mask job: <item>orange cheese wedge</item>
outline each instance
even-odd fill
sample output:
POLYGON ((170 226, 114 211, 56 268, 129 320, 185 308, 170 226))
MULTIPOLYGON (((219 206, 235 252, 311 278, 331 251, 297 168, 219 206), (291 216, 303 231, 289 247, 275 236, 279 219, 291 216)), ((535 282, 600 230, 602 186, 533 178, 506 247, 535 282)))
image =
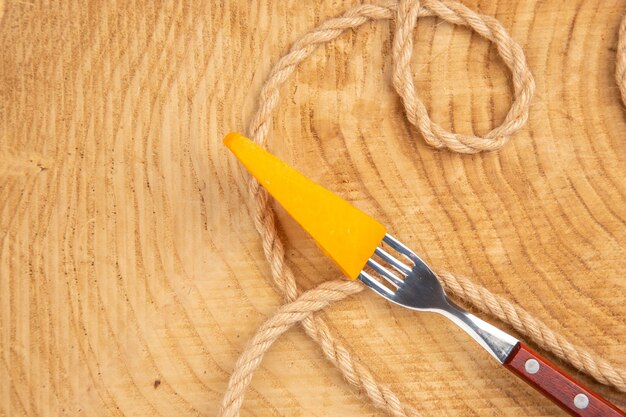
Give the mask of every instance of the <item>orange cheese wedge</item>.
POLYGON ((224 143, 259 182, 313 238, 326 255, 333 259, 348 278, 356 279, 367 261, 372 255, 386 233, 385 227, 374 219, 336 195, 306 177, 247 138, 237 133, 230 133, 224 138, 224 143))

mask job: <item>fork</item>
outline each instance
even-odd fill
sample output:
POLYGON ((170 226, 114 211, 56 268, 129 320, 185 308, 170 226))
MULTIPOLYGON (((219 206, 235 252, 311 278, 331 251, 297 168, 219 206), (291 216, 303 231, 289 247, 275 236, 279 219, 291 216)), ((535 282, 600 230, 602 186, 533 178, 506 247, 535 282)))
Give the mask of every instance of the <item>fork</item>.
POLYGON ((412 310, 437 313, 449 319, 465 331, 500 363, 519 377, 549 398, 573 416, 600 416, 604 417, 625 416, 623 412, 594 392, 586 388, 559 369, 552 363, 529 348, 512 336, 459 307, 448 298, 436 275, 421 258, 405 245, 388 233, 383 237, 382 242, 398 253, 412 265, 408 265, 379 246, 375 250, 373 255, 366 263, 374 273, 362 270, 357 278, 379 295, 394 303, 412 310), (385 265, 373 258, 379 258, 385 265), (377 280, 374 275, 383 281, 377 280))

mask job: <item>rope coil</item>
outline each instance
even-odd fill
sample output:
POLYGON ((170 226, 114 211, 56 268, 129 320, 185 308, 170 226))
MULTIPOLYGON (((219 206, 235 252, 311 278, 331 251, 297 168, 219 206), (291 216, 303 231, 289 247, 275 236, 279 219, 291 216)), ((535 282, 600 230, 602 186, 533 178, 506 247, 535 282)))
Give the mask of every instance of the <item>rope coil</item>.
MULTIPOLYGON (((393 85, 402 98, 408 120, 417 128, 430 146, 462 153, 474 153, 499 149, 526 121, 535 85, 521 48, 495 18, 478 14, 460 3, 444 0, 402 0, 398 2, 388 1, 381 5, 365 4, 353 7, 340 16, 326 21, 297 40, 286 55, 276 63, 261 90, 258 109, 250 124, 248 136, 264 147, 270 128, 271 116, 279 101, 279 89, 299 65, 319 46, 333 40, 346 30, 355 28, 371 20, 395 19, 396 28, 392 52, 394 62, 393 85), (450 23, 468 27, 497 45, 498 52, 513 75, 514 100, 504 122, 483 137, 449 132, 431 120, 425 107, 416 92, 409 65, 412 52, 412 34, 418 17, 436 16, 450 23)), ((286 302, 259 328, 236 363, 222 402, 220 417, 234 417, 239 415, 246 390, 265 353, 276 339, 296 323, 301 322, 306 334, 319 344, 326 358, 338 368, 346 380, 369 398, 375 406, 396 417, 415 417, 423 415, 409 405, 404 404, 387 385, 379 383, 369 369, 340 342, 317 312, 332 304, 365 289, 358 281, 337 280, 325 282, 313 289, 302 293, 298 288, 292 270, 285 262, 284 245, 277 232, 275 214, 269 203, 268 193, 252 178, 247 186, 254 203, 254 222, 262 240, 264 253, 269 263, 274 283, 286 302)), ((464 278, 457 277, 448 272, 438 272, 439 277, 446 292, 510 325, 541 347, 600 382, 626 393, 626 369, 618 368, 587 350, 574 345, 517 305, 464 278)), ((626 42, 621 35, 626 33, 626 17, 621 26, 618 51, 623 52, 615 73, 626 104, 626 42)))

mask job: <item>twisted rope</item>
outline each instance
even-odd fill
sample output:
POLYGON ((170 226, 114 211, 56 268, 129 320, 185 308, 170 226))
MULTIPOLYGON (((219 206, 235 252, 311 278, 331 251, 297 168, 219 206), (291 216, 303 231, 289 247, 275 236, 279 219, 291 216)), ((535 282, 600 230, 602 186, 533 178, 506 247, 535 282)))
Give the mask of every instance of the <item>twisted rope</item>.
MULTIPOLYGON (((249 126, 250 138, 264 146, 270 129, 272 112, 278 104, 280 88, 299 64, 319 46, 333 40, 346 30, 357 27, 371 20, 396 19, 392 56, 394 61, 393 84, 402 98, 408 119, 420 132, 429 145, 462 153, 497 150, 526 122, 530 102, 534 89, 534 82, 521 49, 496 19, 478 14, 459 3, 445 0, 402 0, 398 3, 390 1, 380 5, 364 4, 350 9, 341 16, 327 20, 295 42, 288 53, 277 62, 261 90, 258 109, 249 126), (409 66, 412 50, 412 34, 418 17, 436 16, 450 23, 467 26, 496 44, 498 52, 513 75, 514 101, 503 123, 482 137, 448 132, 431 120, 423 103, 417 95, 409 66)), ((274 283, 286 303, 259 328, 236 363, 222 402, 220 417, 238 416, 248 386, 265 353, 276 339, 296 323, 300 322, 308 336, 318 343, 327 359, 338 368, 346 380, 369 398, 375 406, 396 417, 416 417, 423 414, 401 402, 399 398, 387 385, 377 382, 369 369, 340 342, 323 319, 315 313, 334 303, 359 292, 364 288, 359 282, 340 280, 326 282, 311 290, 300 293, 291 268, 285 263, 284 246, 277 232, 275 214, 269 203, 268 193, 252 178, 247 185, 254 204, 254 223, 262 239, 263 251, 269 263, 274 283)), ((589 351, 574 345, 517 305, 464 278, 456 277, 448 272, 440 272, 439 276, 446 292, 509 324, 543 348, 604 384, 610 385, 626 393, 626 370, 615 367, 589 351)))

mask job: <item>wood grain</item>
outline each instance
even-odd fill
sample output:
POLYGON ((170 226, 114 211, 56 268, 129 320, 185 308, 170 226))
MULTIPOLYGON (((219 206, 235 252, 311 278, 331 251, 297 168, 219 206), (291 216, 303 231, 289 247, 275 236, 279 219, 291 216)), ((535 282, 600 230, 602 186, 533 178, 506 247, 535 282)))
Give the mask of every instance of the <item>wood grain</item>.
MULTIPOLYGON (((220 143, 225 132, 245 129, 268 69, 300 34, 355 3, 345 0, 306 5, 294 0, 283 2, 233 0, 221 2, 1 2, 0 142, 0 416, 132 416, 215 415, 232 366, 254 329, 279 305, 249 212, 243 172, 220 143)), ((271 136, 270 149, 308 175, 374 215, 434 266, 466 275, 521 304, 557 330, 622 367, 626 366, 626 188, 624 182, 626 119, 613 76, 617 28, 626 4, 622 1, 466 1, 468 6, 499 19, 524 49, 538 86, 528 125, 499 153, 465 156, 429 149, 406 121, 390 82, 392 26, 390 22, 370 24, 315 52, 284 89, 271 136)), ((556 416, 561 410, 514 378, 444 319, 407 312, 366 292, 327 311, 331 324, 374 370, 427 416, 556 416)), ((509 76, 492 45, 467 30, 425 18, 418 23, 412 66, 418 88, 435 120, 456 131, 483 133, 501 122, 512 100, 509 76)), ((301 331, 291 331, 273 347, 254 380, 244 406, 244 416, 359 416, 378 413, 354 394, 301 331)), ((304 288, 340 275, 285 213, 278 212, 290 262, 304 288)), ((625 408, 626 397, 578 375, 588 386, 625 408)))

